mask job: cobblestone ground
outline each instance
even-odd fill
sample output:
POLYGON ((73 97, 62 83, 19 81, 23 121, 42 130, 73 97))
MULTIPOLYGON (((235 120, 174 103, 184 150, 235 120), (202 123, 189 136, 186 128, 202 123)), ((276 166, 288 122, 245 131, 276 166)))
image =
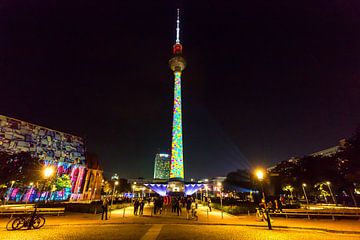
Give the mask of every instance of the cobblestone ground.
POLYGON ((46 216, 47 221, 44 227, 39 230, 6 231, 5 227, 8 219, 4 218, 0 218, 0 240, 35 240, 86 239, 136 239, 147 240, 156 239, 160 240, 165 239, 203 239, 207 240, 220 239, 257 239, 261 240, 272 239, 299 239, 303 240, 322 239, 336 240, 347 239, 360 239, 360 221, 356 220, 341 220, 333 221, 330 219, 313 220, 303 219, 286 219, 276 218, 273 223, 273 231, 267 230, 267 224, 263 222, 257 222, 254 216, 251 215, 235 216, 224 214, 222 218, 222 213, 216 210, 208 212, 206 207, 200 206, 198 210, 199 220, 187 220, 186 211, 182 212, 180 217, 168 210, 159 215, 153 215, 151 206, 147 206, 144 212, 144 216, 134 216, 132 207, 122 209, 114 210, 110 220, 102 221, 99 214, 91 214, 67 213, 63 216, 46 216))
POLYGON ((104 225, 79 225, 73 226, 69 225, 55 226, 51 226, 45 227, 39 230, 30 230, 12 231, 0 230, 0 239, 9 240, 41 240, 45 239, 50 240, 74 240, 85 239, 89 240, 102 239, 133 239, 148 240, 153 239, 162 240, 169 239, 198 240, 206 239, 210 240, 231 239, 240 239, 245 240, 249 239, 260 240, 282 240, 303 239, 309 240, 316 239, 337 240, 346 239, 351 240, 360 239, 360 235, 331 233, 319 231, 280 230, 274 230, 272 231, 251 227, 215 225, 163 224, 108 224, 104 225))

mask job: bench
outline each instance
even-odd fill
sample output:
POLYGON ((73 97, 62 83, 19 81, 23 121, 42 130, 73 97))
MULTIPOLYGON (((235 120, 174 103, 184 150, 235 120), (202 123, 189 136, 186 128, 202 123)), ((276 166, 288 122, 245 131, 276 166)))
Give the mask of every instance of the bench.
POLYGON ((284 210, 283 212, 277 213, 269 213, 270 215, 275 216, 284 216, 287 218, 290 216, 306 216, 310 219, 311 215, 313 217, 331 217, 334 221, 336 216, 337 217, 354 218, 359 218, 360 220, 360 216, 359 212, 352 212, 346 211, 348 212, 342 211, 344 212, 338 211, 322 211, 316 210, 318 211, 308 210, 309 211, 303 210, 284 210))
MULTIPOLYGON (((27 214, 31 214, 34 210, 34 205, 19 206, 15 206, 7 205, 8 206, 2 207, 0 209, 0 215, 14 215, 27 214)), ((37 208, 37 212, 38 214, 57 215, 64 214, 65 210, 64 206, 59 208, 37 208)))

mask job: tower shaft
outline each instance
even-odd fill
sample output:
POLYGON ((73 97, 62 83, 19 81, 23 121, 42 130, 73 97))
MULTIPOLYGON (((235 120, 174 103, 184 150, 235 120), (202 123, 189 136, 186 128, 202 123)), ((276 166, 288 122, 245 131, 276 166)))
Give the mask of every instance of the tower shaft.
POLYGON ((184 178, 183 155, 183 146, 182 123, 181 84, 181 75, 186 66, 186 62, 182 55, 182 46, 180 42, 180 27, 179 8, 177 12, 176 31, 176 40, 173 46, 173 56, 169 62, 169 66, 174 74, 174 99, 173 114, 172 137, 171 164, 170 165, 170 180, 183 182, 184 178))
POLYGON ((183 147, 182 124, 182 116, 181 93, 181 71, 174 71, 174 99, 173 114, 172 137, 171 165, 170 174, 170 180, 184 180, 183 154, 183 147))

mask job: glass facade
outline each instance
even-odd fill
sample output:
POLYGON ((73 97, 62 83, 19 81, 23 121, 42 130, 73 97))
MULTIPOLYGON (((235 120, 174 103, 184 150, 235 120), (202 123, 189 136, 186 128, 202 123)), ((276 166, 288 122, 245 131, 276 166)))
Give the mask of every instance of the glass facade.
POLYGON ((167 180, 169 179, 170 171, 170 156, 167 154, 156 154, 154 165, 154 179, 162 179, 167 180))

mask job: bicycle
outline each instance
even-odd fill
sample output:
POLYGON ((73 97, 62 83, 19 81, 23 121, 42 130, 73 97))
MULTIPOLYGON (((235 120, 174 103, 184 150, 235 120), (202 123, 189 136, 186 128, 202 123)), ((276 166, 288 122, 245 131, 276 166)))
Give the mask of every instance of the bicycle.
POLYGON ((40 214, 36 214, 37 210, 37 207, 35 207, 34 211, 32 214, 28 215, 24 215, 16 217, 8 222, 7 226, 7 230, 9 228, 8 226, 12 221, 11 228, 12 226, 12 230, 18 230, 24 227, 27 227, 27 229, 32 229, 30 228, 39 229, 44 226, 44 225, 46 221, 44 217, 39 215, 40 214))
MULTIPOLYGON (((256 208, 257 212, 256 210, 256 220, 258 221, 262 221, 266 222, 267 220, 267 214, 265 213, 265 209, 261 208, 256 208)), ((273 222, 273 220, 270 216, 269 214, 270 222, 273 222)))
POLYGON ((16 219, 12 217, 11 217, 6 226, 6 229, 9 231, 14 230, 12 227, 13 221, 16 219))

